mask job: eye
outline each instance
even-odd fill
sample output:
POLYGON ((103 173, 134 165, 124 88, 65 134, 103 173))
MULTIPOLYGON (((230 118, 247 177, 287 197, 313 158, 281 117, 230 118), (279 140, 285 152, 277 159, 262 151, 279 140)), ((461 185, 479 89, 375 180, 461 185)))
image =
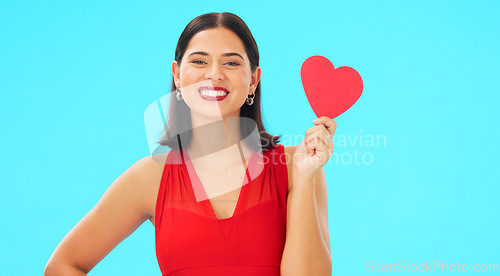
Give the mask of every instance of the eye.
POLYGON ((237 66, 240 65, 236 62, 227 62, 228 65, 233 66, 237 66))
POLYGON ((197 64, 204 64, 205 62, 201 60, 195 60, 193 61, 192 62, 192 63, 197 64))

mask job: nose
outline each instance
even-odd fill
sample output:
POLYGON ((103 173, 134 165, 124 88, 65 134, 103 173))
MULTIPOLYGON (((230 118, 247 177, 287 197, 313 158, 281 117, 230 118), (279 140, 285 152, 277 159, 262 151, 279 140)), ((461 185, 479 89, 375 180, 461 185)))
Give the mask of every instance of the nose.
POLYGON ((222 66, 216 63, 215 63, 207 69, 207 74, 206 72, 205 78, 210 80, 215 81, 223 80, 223 77, 222 66))

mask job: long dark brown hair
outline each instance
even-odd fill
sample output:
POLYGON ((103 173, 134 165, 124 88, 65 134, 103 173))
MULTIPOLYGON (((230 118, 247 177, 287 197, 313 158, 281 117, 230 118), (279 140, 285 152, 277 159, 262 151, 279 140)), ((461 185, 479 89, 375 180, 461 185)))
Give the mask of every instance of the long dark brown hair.
MULTIPOLYGON (((175 52, 175 59, 179 67, 188 44, 193 36, 202 31, 207 29, 219 27, 224 27, 234 32, 242 41, 251 65, 251 71, 254 72, 259 65, 259 52, 256 42, 249 29, 242 19, 236 15, 228 12, 221 13, 209 13, 201 15, 193 19, 186 27, 180 36, 175 52)), ((191 116, 189 107, 183 100, 179 101, 175 98, 175 93, 170 93, 169 107, 167 119, 163 132, 165 133, 157 143, 163 146, 167 146, 173 149, 178 149, 180 140, 183 144, 188 145, 192 137, 191 128, 191 116)), ((268 149, 278 143, 281 136, 272 136, 266 131, 262 121, 261 106, 261 81, 256 87, 253 105, 243 104, 240 110, 240 127, 242 138, 249 137, 251 131, 257 129, 260 137, 260 141, 252 141, 259 144, 262 149, 268 149)), ((174 77, 172 77, 171 91, 175 91, 176 87, 174 81, 174 77)), ((255 149, 255 146, 249 145, 250 147, 255 149)))

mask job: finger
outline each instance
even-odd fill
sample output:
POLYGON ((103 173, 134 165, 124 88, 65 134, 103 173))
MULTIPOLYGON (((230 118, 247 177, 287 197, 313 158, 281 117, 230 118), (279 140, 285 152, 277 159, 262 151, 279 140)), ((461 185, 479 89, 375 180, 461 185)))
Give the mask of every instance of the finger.
POLYGON ((337 125, 337 123, 328 117, 324 116, 321 116, 313 121, 314 124, 317 125, 323 124, 326 128, 332 137, 334 135, 337 125))
POLYGON ((316 151, 319 152, 317 151, 324 153, 328 156, 330 156, 330 150, 329 148, 322 140, 318 139, 316 146, 316 151))
POLYGON ((316 154, 319 158, 320 156, 320 161, 323 165, 328 160, 333 152, 327 145, 318 139, 316 139, 316 154))
POLYGON ((308 129, 307 130, 305 134, 306 138, 307 137, 312 134, 319 130, 324 129, 326 130, 325 126, 322 124, 318 125, 312 127, 308 129))
MULTIPOLYGON (((319 131, 323 131, 331 136, 330 133, 325 126, 326 125, 320 124, 318 125, 317 125, 308 129, 305 134, 306 138, 314 133, 319 131)), ((331 138, 334 136, 330 137, 331 138)))
POLYGON ((306 135, 306 139, 305 137, 306 143, 309 143, 314 139, 319 136, 321 132, 320 131, 316 131, 310 134, 311 135, 306 135))
POLYGON ((327 139, 328 140, 332 140, 332 138, 329 133, 326 129, 322 124, 323 127, 319 129, 315 132, 306 137, 306 142, 308 143, 314 139, 314 138, 319 137, 319 138, 324 140, 326 144, 327 139))
POLYGON ((316 150, 318 150, 322 152, 327 153, 330 155, 333 153, 333 145, 331 146, 328 145, 328 141, 332 141, 328 139, 322 139, 319 137, 315 137, 315 138, 310 141, 310 142, 306 144, 308 151, 308 152, 316 150))
POLYGON ((333 151, 333 145, 332 136, 325 130, 321 136, 319 136, 321 140, 327 147, 333 151))
MULTIPOLYGON (((328 149, 329 152, 333 153, 333 149, 334 147, 333 143, 332 138, 326 130, 323 131, 319 132, 318 132, 312 135, 313 136, 317 137, 328 149)), ((313 140, 314 139, 310 139, 308 142, 313 140)))
POLYGON ((313 153, 317 146, 317 138, 314 138, 314 139, 307 143, 306 144, 307 150, 310 154, 311 152, 313 153))

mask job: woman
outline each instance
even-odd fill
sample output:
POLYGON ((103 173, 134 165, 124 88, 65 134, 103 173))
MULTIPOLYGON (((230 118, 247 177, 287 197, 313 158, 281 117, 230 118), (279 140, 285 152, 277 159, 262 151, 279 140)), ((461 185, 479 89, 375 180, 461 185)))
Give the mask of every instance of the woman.
POLYGON ((50 258, 45 269, 45 275, 85 275, 117 245, 149 218, 155 228, 157 256, 163 275, 281 275, 331 275, 331 264, 325 176, 323 166, 333 153, 332 139, 337 123, 326 117, 321 117, 312 122, 316 125, 306 131, 304 140, 297 146, 284 146, 277 144, 279 137, 272 136, 265 131, 260 114, 260 77, 259 58, 257 46, 246 24, 236 15, 229 13, 208 13, 193 19, 181 34, 172 65, 173 80, 168 122, 165 135, 159 143, 173 149, 168 153, 145 157, 134 164, 116 179, 97 204, 63 239, 50 258))

